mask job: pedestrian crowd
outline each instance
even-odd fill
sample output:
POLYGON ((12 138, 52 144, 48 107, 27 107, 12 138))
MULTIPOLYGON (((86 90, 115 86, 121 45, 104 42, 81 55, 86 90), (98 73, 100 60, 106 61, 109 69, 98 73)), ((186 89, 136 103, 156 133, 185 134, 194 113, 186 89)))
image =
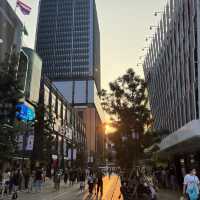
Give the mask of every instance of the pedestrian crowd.
POLYGON ((53 182, 55 191, 59 191, 62 180, 64 185, 72 187, 75 183, 80 185, 80 193, 84 192, 86 187, 86 182, 88 185, 89 196, 96 195, 103 195, 103 178, 106 172, 110 177, 112 173, 112 169, 109 169, 107 172, 99 168, 87 169, 76 168, 72 168, 58 169, 51 170, 50 174, 45 168, 41 167, 37 167, 32 170, 28 168, 20 169, 21 168, 13 169, 7 169, 3 172, 0 171, 0 199, 4 197, 8 197, 12 199, 18 199, 18 192, 29 192, 38 193, 42 191, 44 186, 47 181, 47 178, 53 182))
POLYGON ((12 197, 10 198, 14 199, 17 199, 18 196, 17 191, 25 191, 30 192, 34 190, 36 192, 40 192, 42 187, 42 185, 44 182, 45 172, 43 168, 38 167, 31 171, 29 168, 19 169, 21 168, 8 169, 10 168, 7 169, 3 172, 0 171, 0 197, 3 198, 3 196, 7 196, 11 195, 12 197))
POLYGON ((119 196, 120 199, 122 194, 124 200, 156 200, 157 198, 157 187, 155 177, 154 177, 152 172, 142 168, 132 169, 131 173, 129 173, 125 171, 120 174, 121 184, 121 193, 120 198, 119 196))

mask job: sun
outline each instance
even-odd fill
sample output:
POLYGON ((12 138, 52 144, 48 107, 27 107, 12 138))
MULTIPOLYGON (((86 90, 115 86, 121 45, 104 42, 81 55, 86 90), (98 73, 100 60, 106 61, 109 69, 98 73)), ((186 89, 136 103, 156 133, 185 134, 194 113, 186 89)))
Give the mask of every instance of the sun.
POLYGON ((115 132, 116 130, 116 128, 112 127, 108 122, 105 127, 105 134, 107 134, 107 135, 115 132))

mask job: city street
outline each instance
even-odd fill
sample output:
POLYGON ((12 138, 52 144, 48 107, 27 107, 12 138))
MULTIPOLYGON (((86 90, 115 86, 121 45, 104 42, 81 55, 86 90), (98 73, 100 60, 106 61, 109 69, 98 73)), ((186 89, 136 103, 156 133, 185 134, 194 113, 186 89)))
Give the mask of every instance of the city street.
MULTIPOLYGON (((53 188, 53 184, 49 182, 44 187, 43 191, 40 193, 32 193, 20 192, 19 195, 19 200, 123 200, 123 198, 120 194, 120 181, 118 176, 111 176, 111 178, 105 177, 104 180, 104 190, 103 195, 101 198, 99 193, 98 199, 94 192, 92 197, 89 196, 87 186, 86 184, 85 192, 81 193, 79 189, 79 184, 75 184, 74 186, 64 185, 62 182, 61 186, 61 190, 57 193, 53 188)), ((176 192, 170 191, 172 190, 159 190, 158 196, 158 200, 176 200, 180 198, 180 195, 176 192)))
MULTIPOLYGON (((190 196, 191 179, 193 188, 198 188, 200 180, 200 37, 200 0, 157 0, 151 1, 77 0, 0 0, 0 200, 128 200, 143 200, 147 199, 166 200, 175 200, 182 199, 182 195, 190 196)), ((196 198, 199 194, 197 189, 191 191, 196 198)))
POLYGON ((105 200, 112 200, 119 199, 120 193, 120 182, 118 177, 116 176, 111 176, 111 178, 105 177, 104 180, 104 189, 103 196, 101 199, 100 194, 98 198, 94 195, 90 198, 89 198, 88 193, 87 186, 86 184, 85 192, 83 193, 82 194, 79 190, 79 186, 80 185, 76 184, 72 187, 73 186, 66 186, 62 184, 61 183, 61 188, 60 192, 56 192, 53 188, 53 184, 48 184, 41 193, 25 193, 23 192, 19 194, 19 199, 22 200, 70 200, 85 200, 89 199, 96 200, 98 199, 105 200))

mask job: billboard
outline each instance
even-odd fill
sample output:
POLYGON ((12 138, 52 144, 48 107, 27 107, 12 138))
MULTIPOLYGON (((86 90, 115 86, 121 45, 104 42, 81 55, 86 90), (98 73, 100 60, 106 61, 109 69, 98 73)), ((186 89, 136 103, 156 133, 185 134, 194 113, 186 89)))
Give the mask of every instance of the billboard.
POLYGON ((29 107, 23 103, 20 103, 16 105, 16 117, 18 120, 27 122, 28 121, 33 121, 35 118, 35 114, 34 110, 29 107))

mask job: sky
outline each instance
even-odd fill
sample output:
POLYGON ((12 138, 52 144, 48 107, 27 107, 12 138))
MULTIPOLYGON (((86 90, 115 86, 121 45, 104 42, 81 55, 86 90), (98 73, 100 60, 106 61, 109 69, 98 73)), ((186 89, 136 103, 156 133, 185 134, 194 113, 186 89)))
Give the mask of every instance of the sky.
MULTIPOLYGON (((133 68, 139 76, 143 76, 143 71, 141 66, 137 67, 137 63, 139 63, 142 61, 138 58, 145 55, 145 52, 141 50, 149 45, 149 43, 145 41, 145 38, 152 35, 155 32, 149 29, 150 25, 157 25, 160 18, 159 15, 156 18, 154 15, 155 11, 163 11, 164 7, 166 4, 167 0, 96 0, 101 36, 101 58, 102 88, 108 89, 108 84, 117 78, 121 75, 125 73, 128 68, 133 68)), ((25 17, 21 15, 19 10, 16 12, 25 24, 29 33, 29 36, 24 38, 25 45, 29 47, 34 48, 35 39, 36 23, 37 25, 38 0, 21 0, 26 3, 32 7, 32 11, 30 15, 25 17)), ((16 0, 8 0, 10 4, 14 7, 16 0)))

